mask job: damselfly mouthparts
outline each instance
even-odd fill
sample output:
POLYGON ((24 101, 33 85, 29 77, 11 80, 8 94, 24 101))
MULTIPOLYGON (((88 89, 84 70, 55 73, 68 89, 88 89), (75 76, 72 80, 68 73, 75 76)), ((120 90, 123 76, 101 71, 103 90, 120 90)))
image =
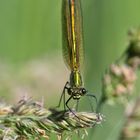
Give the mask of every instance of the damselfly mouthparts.
POLYGON ((60 106, 63 97, 64 103, 64 107, 65 109, 65 105, 70 110, 71 110, 69 106, 68 107, 68 102, 72 99, 79 101, 80 97, 85 95, 96 98, 93 94, 89 94, 87 90, 84 88, 81 74, 81 70, 80 72, 83 56, 83 40, 82 21, 82 17, 81 4, 80 0, 62 0, 62 30, 63 48, 63 54, 66 65, 67 65, 71 72, 69 82, 66 82, 65 86, 64 87, 63 92, 60 99, 59 106, 60 106), (69 99, 65 101, 65 93, 67 93, 71 96, 68 98, 69 99))

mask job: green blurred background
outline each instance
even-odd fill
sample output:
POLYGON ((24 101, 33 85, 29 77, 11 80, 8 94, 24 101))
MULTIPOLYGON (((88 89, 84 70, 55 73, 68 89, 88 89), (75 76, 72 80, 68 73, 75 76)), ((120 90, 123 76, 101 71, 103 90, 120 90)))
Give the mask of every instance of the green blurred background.
MULTIPOLYGON (((58 101, 64 85, 67 80, 68 80, 69 72, 63 62, 61 50, 62 46, 61 29, 61 0, 0 0, 0 97, 10 103, 17 101, 23 96, 31 96, 37 100, 42 100, 43 97, 46 106, 55 106, 58 101)), ((82 0, 82 4, 84 25, 84 36, 85 58, 84 79, 86 88, 95 94, 99 100, 101 93, 101 78, 105 69, 115 60, 119 57, 126 48, 127 40, 127 31, 132 27, 136 27, 140 25, 140 0, 90 0, 82 0)), ((121 127, 124 121, 123 112, 123 107, 119 106, 112 107, 105 105, 101 111, 106 117, 106 121, 95 128, 89 131, 90 136, 86 138, 90 140, 94 139, 99 140, 118 140, 119 132, 121 131, 121 127)), ((85 101, 83 105, 87 105, 85 101)), ((77 137, 72 139, 79 139, 77 137)))

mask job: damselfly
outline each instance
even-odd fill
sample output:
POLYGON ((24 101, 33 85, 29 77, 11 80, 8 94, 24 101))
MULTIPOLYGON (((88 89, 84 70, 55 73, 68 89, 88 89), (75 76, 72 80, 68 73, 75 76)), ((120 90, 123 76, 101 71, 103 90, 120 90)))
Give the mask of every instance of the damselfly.
POLYGON ((85 95, 93 97, 96 99, 97 98, 93 95, 88 93, 88 91, 84 88, 81 73, 81 67, 83 56, 83 40, 82 21, 82 17, 81 4, 80 0, 62 0, 62 30, 63 48, 63 54, 66 65, 67 65, 71 72, 69 82, 66 82, 65 86, 64 87, 63 92, 60 99, 59 106, 60 106, 63 97, 64 103, 64 107, 65 109, 65 105, 70 110, 71 110, 69 106, 68 107, 68 102, 72 99, 79 101, 80 97, 85 95), (71 96, 65 101, 65 93, 67 93, 71 96))

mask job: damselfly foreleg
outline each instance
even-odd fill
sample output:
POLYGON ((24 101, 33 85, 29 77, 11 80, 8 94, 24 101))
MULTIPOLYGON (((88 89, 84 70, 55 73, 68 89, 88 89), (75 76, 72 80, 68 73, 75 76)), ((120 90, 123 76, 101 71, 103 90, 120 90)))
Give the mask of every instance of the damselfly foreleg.
POLYGON ((63 89, 60 99, 59 100, 59 104, 55 107, 58 108, 62 105, 61 104, 63 98, 64 106, 65 111, 66 110, 65 105, 65 101, 66 103, 65 98, 66 89, 68 89, 69 82, 67 81, 63 89))
MULTIPOLYGON (((91 97, 94 98, 96 102, 96 107, 98 102, 96 96, 92 94, 90 94, 88 93, 88 94, 86 94, 87 97, 91 97)), ((92 105, 91 101, 89 103, 90 103, 91 109, 94 112, 93 105, 92 105)), ((97 108, 97 107, 96 108, 97 108)))

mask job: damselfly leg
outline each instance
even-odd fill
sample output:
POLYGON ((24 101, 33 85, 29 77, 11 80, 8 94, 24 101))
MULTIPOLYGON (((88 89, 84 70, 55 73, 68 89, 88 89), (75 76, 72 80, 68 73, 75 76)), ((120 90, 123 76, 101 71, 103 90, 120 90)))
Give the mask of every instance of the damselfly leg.
MULTIPOLYGON (((71 87, 69 82, 66 82, 65 86, 64 87, 60 98, 59 103, 57 107, 60 107, 63 99, 63 102, 64 110, 68 109, 69 110, 72 112, 71 106, 70 108, 69 105, 68 105, 71 100, 74 99, 72 100, 76 101, 75 110, 77 111, 79 106, 79 102, 82 96, 86 95, 86 97, 90 97, 91 100, 92 98, 95 99, 97 105, 97 99, 95 95, 91 94, 89 94, 87 90, 84 88, 73 88, 71 87), (66 100, 66 96, 65 95, 67 94, 71 96, 66 100)), ((89 104, 90 102, 91 111, 94 111, 92 102, 90 99, 89 104)))
POLYGON ((61 106, 62 98, 63 100, 64 110, 66 110, 65 103, 66 103, 65 98, 65 94, 67 89, 68 89, 67 85, 68 87, 69 82, 67 81, 63 89, 60 99, 59 100, 59 104, 55 107, 58 108, 61 106))
MULTIPOLYGON (((89 94, 89 93, 85 95, 88 97, 92 97, 90 99, 92 98, 95 99, 96 103, 96 108, 97 108, 97 99, 95 95, 93 94, 89 94)), ((92 103, 91 100, 89 100, 90 105, 92 112, 94 112, 94 108, 92 103)), ((89 99, 90 98, 88 98, 88 99, 89 99)), ((96 110, 97 110, 97 109, 96 109, 96 110)))

